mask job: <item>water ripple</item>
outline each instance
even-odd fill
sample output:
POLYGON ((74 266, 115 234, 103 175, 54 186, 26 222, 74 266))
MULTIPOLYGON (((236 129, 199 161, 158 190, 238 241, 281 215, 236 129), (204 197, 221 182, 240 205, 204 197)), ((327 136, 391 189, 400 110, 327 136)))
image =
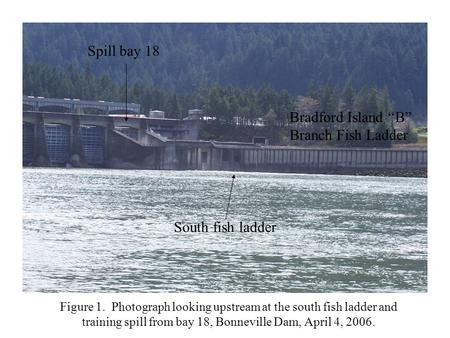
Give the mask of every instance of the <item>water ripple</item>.
POLYGON ((24 173, 24 211, 23 226, 24 248, 24 290, 46 292, 397 292, 409 291, 425 292, 427 288, 427 179, 254 173, 238 173, 230 209, 230 221, 264 221, 277 224, 277 231, 269 234, 229 233, 174 233, 174 221, 189 223, 223 221, 231 175, 225 172, 173 171, 135 171, 80 169, 37 169, 25 168, 24 173))

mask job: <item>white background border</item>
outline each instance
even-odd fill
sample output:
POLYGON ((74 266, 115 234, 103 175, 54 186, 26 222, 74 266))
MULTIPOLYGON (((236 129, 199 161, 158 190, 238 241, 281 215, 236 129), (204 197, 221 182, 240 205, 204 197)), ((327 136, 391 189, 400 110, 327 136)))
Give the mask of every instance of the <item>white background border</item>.
POLYGON ((146 337, 166 335, 187 336, 210 336, 249 335, 272 336, 278 334, 293 336, 341 337, 379 336, 421 337, 425 336, 442 337, 448 335, 448 247, 450 222, 447 211, 449 207, 448 188, 450 119, 449 104, 449 40, 446 32, 450 31, 447 8, 434 5, 430 2, 408 1, 278 1, 270 3, 266 1, 141 1, 76 1, 17 1, 2 4, 1 90, 2 130, 0 134, 1 156, 1 248, 2 270, 0 331, 2 336, 74 337, 83 335, 113 337, 130 335, 146 337), (22 22, 81 22, 97 22, 428 22, 428 58, 429 180, 429 220, 428 227, 429 241, 428 292, 420 294, 173 294, 43 294, 22 292, 22 171, 21 163, 22 77, 22 22), (379 325, 372 329, 336 330, 326 329, 315 332, 303 329, 284 330, 265 328, 261 330, 247 329, 199 330, 189 332, 184 330, 138 330, 131 332, 112 329, 92 330, 80 327, 77 318, 57 312, 59 301, 67 300, 80 303, 101 300, 118 300, 143 303, 154 303, 171 298, 179 302, 191 300, 223 302, 273 302, 277 300, 295 303, 306 303, 316 300, 365 300, 375 303, 399 301, 399 313, 379 317, 379 325))

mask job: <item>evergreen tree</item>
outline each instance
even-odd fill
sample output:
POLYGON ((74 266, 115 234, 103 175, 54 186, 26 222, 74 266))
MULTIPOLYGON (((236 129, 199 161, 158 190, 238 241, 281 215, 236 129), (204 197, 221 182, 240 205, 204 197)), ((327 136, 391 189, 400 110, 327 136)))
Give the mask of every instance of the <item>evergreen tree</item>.
POLYGON ((351 83, 349 83, 345 88, 343 93, 342 96, 342 103, 341 110, 345 112, 353 111, 353 108, 355 99, 355 95, 351 83))

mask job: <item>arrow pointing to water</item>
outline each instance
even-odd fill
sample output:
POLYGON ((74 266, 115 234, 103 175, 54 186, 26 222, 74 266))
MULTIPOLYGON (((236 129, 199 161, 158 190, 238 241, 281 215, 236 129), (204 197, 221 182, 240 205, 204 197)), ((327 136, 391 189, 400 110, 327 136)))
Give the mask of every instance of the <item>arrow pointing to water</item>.
POLYGON ((229 197, 228 202, 226 213, 225 219, 227 219, 229 209, 231 198, 233 187, 234 182, 235 178, 235 175, 232 176, 232 181, 230 189, 229 197))

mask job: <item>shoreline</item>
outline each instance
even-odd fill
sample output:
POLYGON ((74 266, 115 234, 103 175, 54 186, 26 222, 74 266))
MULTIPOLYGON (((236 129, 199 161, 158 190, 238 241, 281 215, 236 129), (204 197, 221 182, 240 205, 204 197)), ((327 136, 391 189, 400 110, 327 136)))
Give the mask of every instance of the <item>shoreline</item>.
MULTIPOLYGON (((279 170, 219 170, 218 171, 243 172, 279 173, 280 174, 306 174, 331 175, 364 176, 389 177, 406 177, 427 178, 427 168, 399 168, 395 169, 391 168, 356 168, 312 169, 305 169, 293 170, 290 168, 286 168, 288 169, 283 171, 279 170)), ((126 170, 152 170, 175 171, 186 171, 192 169, 153 169, 138 167, 122 166, 124 167, 95 167, 91 166, 77 167, 53 166, 27 166, 23 165, 22 168, 50 168, 73 169, 103 169, 126 170)), ((217 171, 215 170, 194 170, 197 171, 217 171)))

